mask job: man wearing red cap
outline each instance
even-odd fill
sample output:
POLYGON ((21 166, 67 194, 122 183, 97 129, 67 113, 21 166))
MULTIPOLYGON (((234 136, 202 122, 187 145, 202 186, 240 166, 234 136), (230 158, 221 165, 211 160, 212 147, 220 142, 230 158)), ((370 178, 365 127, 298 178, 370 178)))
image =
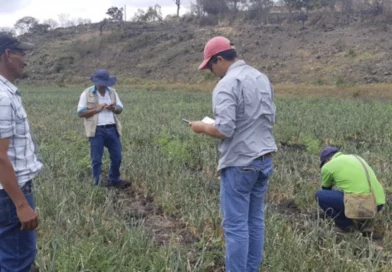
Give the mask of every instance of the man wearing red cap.
POLYGON ((226 270, 232 272, 257 271, 262 261, 264 238, 264 198, 273 169, 272 153, 277 150, 272 130, 275 119, 276 109, 273 100, 273 88, 267 76, 238 59, 236 51, 228 39, 221 37, 215 37, 206 44, 204 51, 204 60, 199 69, 208 69, 221 79, 213 91, 213 111, 215 124, 207 124, 201 121, 190 122, 191 129, 197 133, 203 133, 221 140, 219 146, 220 157, 218 169, 221 175, 220 200, 223 219, 222 225, 224 230, 226 242, 226 270))

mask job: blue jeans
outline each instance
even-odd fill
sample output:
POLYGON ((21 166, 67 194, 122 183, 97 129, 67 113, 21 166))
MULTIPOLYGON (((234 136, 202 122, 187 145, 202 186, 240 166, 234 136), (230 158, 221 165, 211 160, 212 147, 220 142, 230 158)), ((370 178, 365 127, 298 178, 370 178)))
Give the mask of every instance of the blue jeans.
MULTIPOLYGON (((30 271, 31 266, 34 262, 37 253, 36 246, 36 231, 20 231, 21 225, 17 215, 16 208, 9 196, 4 190, 0 190, 0 272, 26 272, 30 271)), ((34 209, 35 206, 31 182, 29 182, 22 187, 22 190, 30 206, 34 209)))
POLYGON ((224 230, 226 245, 226 258, 225 263, 226 267, 226 271, 235 272, 250 272, 257 271, 262 262, 264 241, 264 197, 268 187, 268 182, 273 170, 273 163, 272 158, 267 158, 263 160, 255 160, 249 165, 245 167, 229 167, 221 170, 220 200, 223 218, 222 226, 224 230))
MULTIPOLYGON (((320 207, 326 214, 328 216, 334 219, 336 226, 344 230, 353 225, 354 221, 346 217, 344 213, 344 192, 335 190, 319 190, 316 194, 316 198, 318 201, 320 207)), ((377 207, 378 211, 382 211, 383 205, 378 205, 377 207)))
POLYGON ((119 135, 115 127, 105 128, 97 127, 95 137, 89 137, 90 145, 90 153, 92 164, 92 173, 94 180, 97 185, 100 184, 101 180, 102 159, 105 146, 107 148, 110 156, 110 161, 111 161, 109 173, 109 183, 115 183, 120 181, 120 168, 122 157, 122 147, 119 135))

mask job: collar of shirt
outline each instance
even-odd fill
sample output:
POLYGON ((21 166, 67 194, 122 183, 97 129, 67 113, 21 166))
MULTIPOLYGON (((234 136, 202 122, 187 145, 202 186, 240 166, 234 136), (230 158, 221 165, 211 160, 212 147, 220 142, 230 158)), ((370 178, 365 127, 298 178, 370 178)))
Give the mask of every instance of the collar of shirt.
MULTIPOLYGON (((91 88, 91 92, 94 94, 97 93, 98 89, 95 85, 94 87, 91 88)), ((112 90, 108 87, 107 86, 106 91, 111 92, 112 90)))
POLYGON ((243 60, 239 60, 235 62, 228 68, 230 69, 228 69, 226 74, 227 74, 232 70, 238 67, 245 66, 246 64, 247 63, 243 60))
POLYGON ((7 89, 10 93, 15 94, 19 93, 18 88, 10 82, 7 79, 0 75, 0 82, 4 83, 8 88, 7 89))
POLYGON ((336 158, 344 154, 342 152, 338 152, 336 153, 332 156, 331 160, 336 158))

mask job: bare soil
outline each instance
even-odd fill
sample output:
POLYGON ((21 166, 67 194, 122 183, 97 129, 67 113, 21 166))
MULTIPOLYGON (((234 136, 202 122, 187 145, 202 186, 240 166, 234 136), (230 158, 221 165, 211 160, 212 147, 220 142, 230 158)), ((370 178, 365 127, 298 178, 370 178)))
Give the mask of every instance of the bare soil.
POLYGON ((344 23, 332 16, 323 16, 315 14, 304 24, 282 22, 278 24, 263 25, 256 23, 238 23, 215 26, 201 26, 185 22, 165 22, 150 24, 126 23, 122 25, 108 24, 101 35, 97 24, 64 29, 58 29, 42 34, 23 37, 34 42, 38 45, 29 58, 30 64, 27 70, 26 80, 61 84, 89 84, 89 77, 96 68, 107 68, 120 79, 118 83, 132 85, 144 80, 153 80, 169 82, 196 83, 215 80, 208 72, 198 72, 197 68, 203 57, 203 47, 210 38, 217 35, 223 35, 231 39, 243 59, 269 76, 274 83, 300 83, 321 85, 325 84, 343 86, 354 84, 386 83, 392 81, 392 59, 388 56, 392 46, 391 34, 392 28, 388 21, 367 23, 354 18, 344 23))
POLYGON ((198 239, 186 224, 174 216, 166 214, 160 206, 154 203, 153 197, 146 195, 142 192, 131 188, 118 192, 118 204, 120 204, 121 209, 120 213, 130 221, 134 223, 139 222, 145 229, 148 235, 159 245, 168 245, 172 242, 183 245, 193 244, 198 241, 198 239))

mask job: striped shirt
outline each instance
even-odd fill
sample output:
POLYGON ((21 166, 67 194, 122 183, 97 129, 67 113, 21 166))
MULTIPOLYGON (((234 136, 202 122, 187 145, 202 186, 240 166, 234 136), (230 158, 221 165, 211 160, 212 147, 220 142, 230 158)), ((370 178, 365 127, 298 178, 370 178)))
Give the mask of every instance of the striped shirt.
MULTIPOLYGON (((7 152, 9 159, 13 166, 18 182, 19 186, 23 186, 28 181, 34 178, 42 168, 44 166, 37 156, 37 149, 31 135, 26 113, 23 107, 19 90, 10 82, 0 75, 0 139, 10 138, 10 143, 8 153, 7 152)), ((3 189, 0 181, 0 190, 3 189)))

